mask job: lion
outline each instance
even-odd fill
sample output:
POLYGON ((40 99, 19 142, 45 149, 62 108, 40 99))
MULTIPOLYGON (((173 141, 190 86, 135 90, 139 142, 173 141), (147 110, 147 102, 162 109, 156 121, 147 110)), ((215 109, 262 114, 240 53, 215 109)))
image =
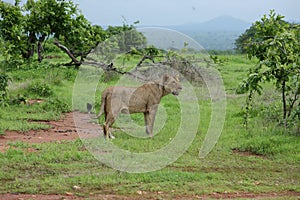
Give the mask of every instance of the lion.
MULTIPOLYGON (((112 86, 107 88, 103 91, 101 100, 100 111, 98 115, 92 118, 99 118, 104 112, 105 118, 105 122, 103 126, 104 132, 104 136, 107 138, 114 138, 109 129, 115 121, 116 118, 120 112, 128 114, 135 113, 144 113, 144 120, 146 129, 146 133, 153 139, 153 128, 156 114, 161 98, 171 93, 176 96, 177 96, 182 89, 179 79, 179 75, 173 76, 166 74, 159 79, 155 81, 148 82, 138 87, 112 86)), ((91 114, 92 105, 88 103, 87 106, 88 113, 91 114)))

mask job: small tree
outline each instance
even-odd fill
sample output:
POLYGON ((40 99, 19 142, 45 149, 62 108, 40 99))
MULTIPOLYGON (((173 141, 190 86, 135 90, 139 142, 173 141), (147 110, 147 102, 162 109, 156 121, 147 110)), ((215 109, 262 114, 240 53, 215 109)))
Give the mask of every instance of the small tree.
POLYGON ((289 24, 283 20, 284 16, 278 15, 272 10, 267 17, 265 14, 261 21, 254 22, 254 27, 256 31, 253 37, 248 39, 246 50, 250 59, 254 57, 258 58, 257 66, 253 69, 251 69, 247 79, 242 82, 239 89, 239 93, 249 92, 246 109, 246 120, 254 91, 260 93, 261 95, 262 89, 261 83, 265 81, 271 81, 281 93, 283 114, 282 118, 285 126, 287 126, 287 117, 294 117, 291 113, 299 107, 300 83, 300 62, 299 55, 300 49, 299 30, 300 32, 299 26, 289 24))

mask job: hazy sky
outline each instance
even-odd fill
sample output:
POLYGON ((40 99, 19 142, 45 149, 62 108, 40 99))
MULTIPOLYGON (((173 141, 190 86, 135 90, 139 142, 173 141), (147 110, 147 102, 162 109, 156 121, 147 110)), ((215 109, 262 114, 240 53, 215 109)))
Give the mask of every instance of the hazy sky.
POLYGON ((253 22, 261 18, 263 14, 268 14, 270 9, 275 9, 276 13, 286 16, 286 19, 291 20, 296 20, 300 21, 300 0, 74 0, 82 11, 91 22, 102 25, 113 25, 122 24, 123 20, 123 16, 130 24, 139 19, 141 25, 174 25, 191 22, 203 22, 221 15, 229 15, 249 22, 253 22))
MULTIPOLYGON (((295 20, 300 21, 300 0, 74 0, 75 4, 79 4, 79 8, 87 18, 90 21, 94 24, 105 25, 121 25, 125 19, 130 24, 138 20, 140 21, 140 25, 174 25, 192 22, 203 22, 222 15, 229 15, 243 20, 249 22, 253 22, 261 18, 263 14, 267 14, 270 9, 275 9, 276 13, 286 16, 286 20, 295 20)), ((14 2, 14 0, 3 0, 9 2, 14 2)), ((26 0, 22 0, 24 3, 26 0)))

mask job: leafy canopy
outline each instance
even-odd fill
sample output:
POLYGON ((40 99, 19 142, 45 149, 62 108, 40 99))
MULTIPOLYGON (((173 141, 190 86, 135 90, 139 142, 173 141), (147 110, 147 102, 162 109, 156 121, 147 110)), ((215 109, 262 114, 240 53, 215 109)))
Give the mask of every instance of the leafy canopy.
POLYGON ((100 26, 93 26, 81 13, 77 6, 71 0, 28 0, 23 6, 19 5, 19 0, 14 5, 0 1, 0 25, 1 51, 8 63, 15 63, 20 64, 16 61, 21 61, 33 57, 36 51, 40 62, 43 59, 44 47, 46 41, 50 38, 54 38, 69 48, 75 57, 81 57, 81 60, 93 48, 100 42, 106 38, 106 34, 100 26))
POLYGON ((70 0, 29 0, 22 6, 19 5, 19 0, 14 5, 0 1, 0 39, 1 45, 0 49, 7 63, 14 63, 18 65, 25 59, 32 58, 37 51, 39 61, 42 61, 45 50, 44 46, 47 41, 54 41, 55 45, 66 53, 73 60, 69 64, 79 66, 86 57, 97 45, 113 35, 118 35, 119 39, 118 47, 122 50, 129 51, 132 46, 136 46, 141 44, 145 44, 146 40, 142 34, 137 32, 133 26, 126 25, 115 27, 110 26, 107 30, 103 30, 101 26, 97 25, 93 25, 87 20, 74 3, 70 0))
POLYGON ((20 6, 17 0, 14 6, 10 4, 2 1, 0 1, 0 51, 4 59, 4 65, 17 65, 21 64, 21 59, 25 54, 25 50, 27 46, 26 35, 24 35, 24 16, 22 15, 20 6))

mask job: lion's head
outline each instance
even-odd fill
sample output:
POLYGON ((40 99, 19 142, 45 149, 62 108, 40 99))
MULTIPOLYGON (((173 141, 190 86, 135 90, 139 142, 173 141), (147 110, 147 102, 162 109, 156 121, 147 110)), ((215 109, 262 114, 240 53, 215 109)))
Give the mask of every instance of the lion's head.
POLYGON ((176 96, 180 94, 179 93, 182 89, 182 87, 180 83, 179 76, 179 74, 173 77, 173 76, 166 74, 162 77, 162 84, 166 93, 168 94, 171 93, 176 96))

